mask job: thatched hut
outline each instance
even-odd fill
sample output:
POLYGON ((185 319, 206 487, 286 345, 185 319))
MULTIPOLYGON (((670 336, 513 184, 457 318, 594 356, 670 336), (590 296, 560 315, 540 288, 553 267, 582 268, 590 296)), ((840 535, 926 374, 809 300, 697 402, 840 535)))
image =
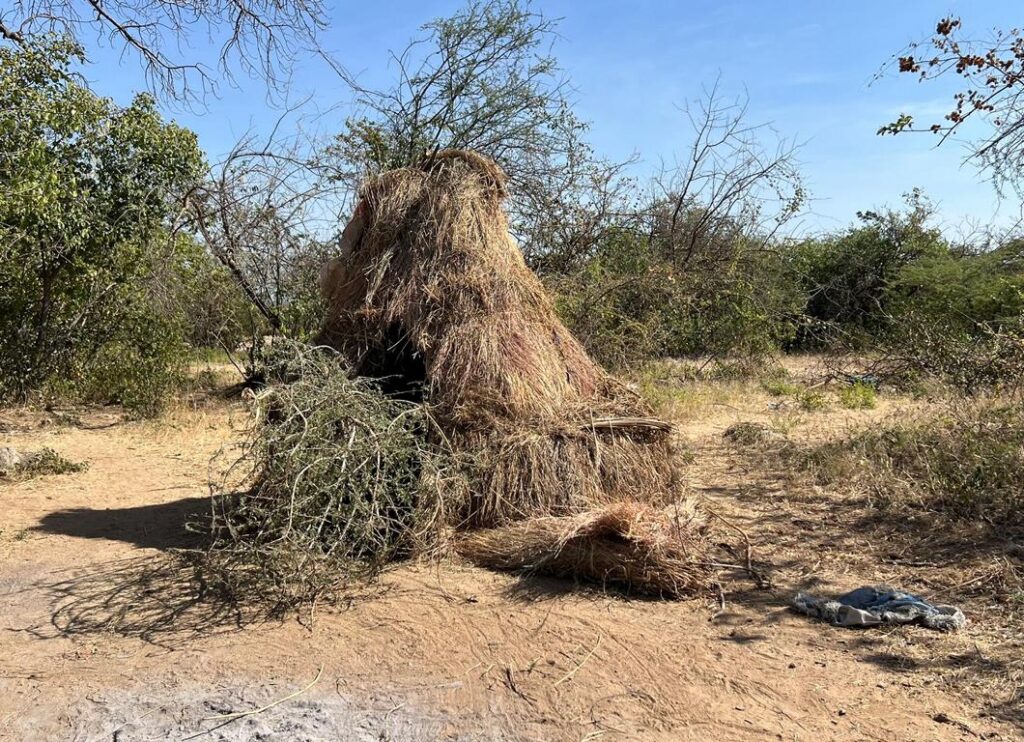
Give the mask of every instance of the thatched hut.
POLYGON ((575 515, 586 509, 625 498, 654 503, 674 501, 679 483, 670 425, 650 419, 651 411, 642 399, 596 364, 558 318, 550 299, 510 235, 505 211, 506 177, 495 163, 473 152, 451 150, 435 153, 419 166, 383 173, 364 184, 355 213, 343 234, 341 255, 324 267, 321 284, 329 308, 321 341, 342 351, 360 376, 376 377, 392 394, 421 395, 454 451, 467 455, 464 467, 471 485, 457 515, 463 525, 495 526, 534 516, 575 515))

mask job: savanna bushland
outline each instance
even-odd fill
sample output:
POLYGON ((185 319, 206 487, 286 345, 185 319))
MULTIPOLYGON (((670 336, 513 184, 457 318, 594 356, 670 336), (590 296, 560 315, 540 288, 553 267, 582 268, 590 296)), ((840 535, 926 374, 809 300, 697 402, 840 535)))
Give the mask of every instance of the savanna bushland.
MULTIPOLYGON (((465 463, 421 441, 437 422, 425 409, 311 350, 322 336, 326 308, 318 283, 369 178, 400 168, 417 168, 443 149, 472 150, 494 161, 506 175, 508 226, 528 267, 539 277, 560 319, 594 360, 623 380, 644 409, 698 432, 703 417, 740 409, 710 449, 694 443, 677 454, 698 481, 737 479, 734 504, 765 516, 725 524, 747 543, 734 559, 763 590, 794 538, 814 551, 852 535, 889 543, 886 578, 914 580, 913 565, 931 565, 943 598, 975 602, 991 633, 1019 631, 1024 600, 1024 405, 1024 233, 1012 228, 943 229, 925 181, 889 206, 863 205, 842 228, 812 232, 802 222, 815 200, 801 172, 801 143, 784 135, 786 121, 760 122, 714 78, 678 112, 691 144, 653 169, 639 159, 610 160, 589 143, 589 122, 578 113, 569 70, 557 60, 558 22, 523 0, 474 0, 449 16, 428 21, 405 48, 366 62, 390 69, 390 82, 369 87, 334 59, 321 43, 328 12, 318 3, 120 1, 82 4, 42 0, 0 10, 0 401, 9 411, 116 410, 135 425, 157 425, 202 396, 253 408, 244 454, 215 475, 214 549, 182 552, 207 589, 239 602, 268 596, 274 610, 312 605, 414 553, 410 533, 437 555, 439 506, 423 504, 422 473, 429 469, 435 487, 465 463), (198 108, 236 75, 257 76, 282 116, 272 131, 244 134, 224 156, 212 157, 194 133, 174 122, 175 105, 198 108), (326 60, 351 99, 328 127, 312 128, 286 92, 295 61, 311 54, 326 60), (88 84, 90 44, 99 33, 145 71, 149 87, 126 102, 99 96, 88 84), (749 492, 757 486, 827 494, 783 506, 792 517, 780 526, 749 492), (343 455, 334 456, 336 425, 356 411, 363 415, 343 455), (259 521, 241 522, 233 490, 240 478, 264 499, 242 500, 259 521), (208 36, 218 55, 213 65, 189 57, 188 39, 208 36), (355 492, 386 491, 387 506, 366 512, 355 492), (796 537, 788 528, 817 512, 823 520, 796 537), (324 535, 347 546, 308 558, 324 535), (296 511, 276 507, 301 498, 303 531, 293 529, 296 511)), ((1019 200, 1024 186, 1024 34, 1009 26, 978 42, 966 18, 940 18, 931 36, 895 54, 881 73, 927 84, 955 81, 957 91, 938 120, 878 120, 879 137, 931 137, 940 148, 967 135, 969 163, 992 181, 994 197, 1019 200)), ((986 709, 1018 722, 1023 666, 1005 635, 977 666, 962 658, 942 678, 986 709)), ((76 476, 76 463, 61 464, 0 475, 0 487, 49 473, 76 476)))

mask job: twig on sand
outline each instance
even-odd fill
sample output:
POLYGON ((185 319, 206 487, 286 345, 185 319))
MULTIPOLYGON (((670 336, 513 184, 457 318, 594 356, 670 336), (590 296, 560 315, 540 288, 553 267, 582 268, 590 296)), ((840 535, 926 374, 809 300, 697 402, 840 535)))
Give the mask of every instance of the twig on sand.
POLYGON ((727 526, 740 534, 744 541, 745 545, 745 564, 742 568, 758 583, 759 587, 770 587, 771 583, 770 577, 762 571, 755 568, 752 562, 752 553, 753 549, 752 544, 748 535, 744 530, 711 508, 705 503, 703 508, 706 512, 719 520, 727 526))
POLYGON ((745 553, 746 567, 748 571, 752 572, 752 546, 749 537, 745 531, 705 504, 704 503, 704 510, 711 515, 719 520, 727 526, 739 533, 744 540, 745 544, 745 553))
POLYGON ((599 635, 598 639, 594 646, 586 656, 572 670, 555 682, 553 687, 556 687, 562 683, 573 678, 582 667, 594 654, 600 645, 604 635, 599 635))
POLYGON ((204 716, 203 722, 224 722, 228 719, 241 718, 244 716, 250 716, 270 709, 303 694, 318 683, 321 676, 324 672, 324 664, 316 671, 316 675, 309 684, 286 696, 278 699, 258 708, 254 708, 248 711, 237 711, 233 713, 224 713, 214 716, 204 716))

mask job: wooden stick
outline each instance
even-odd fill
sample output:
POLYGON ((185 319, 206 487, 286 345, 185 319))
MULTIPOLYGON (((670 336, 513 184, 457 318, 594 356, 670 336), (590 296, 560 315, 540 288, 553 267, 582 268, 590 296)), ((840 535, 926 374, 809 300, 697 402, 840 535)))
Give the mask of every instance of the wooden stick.
POLYGON ((214 716, 206 717, 201 721, 210 721, 234 719, 240 718, 261 713, 298 696, 312 688, 320 679, 324 667, 322 663, 314 679, 308 684, 302 688, 290 694, 257 709, 214 716))
POLYGON ((590 651, 576 667, 554 683, 554 687, 556 687, 567 680, 572 679, 579 670, 593 655, 600 645, 604 635, 600 635, 594 647, 590 651))

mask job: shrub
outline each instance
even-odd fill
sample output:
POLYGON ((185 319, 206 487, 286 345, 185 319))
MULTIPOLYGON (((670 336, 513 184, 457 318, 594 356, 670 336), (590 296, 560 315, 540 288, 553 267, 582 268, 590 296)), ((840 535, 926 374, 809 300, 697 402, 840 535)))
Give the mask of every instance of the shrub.
POLYGON ((155 408, 164 383, 180 356, 175 319, 161 312, 154 300, 157 266, 180 264, 177 243, 169 237, 167 225, 181 194, 195 183, 202 169, 202 158, 193 133, 162 120, 151 97, 139 96, 126 108, 91 93, 70 69, 82 51, 67 40, 51 37, 43 41, 0 47, 0 398, 24 398, 37 392, 57 392, 121 402, 147 410, 155 408))
POLYGON ((1018 326, 1024 307, 1024 256, 1019 242, 1012 242, 991 251, 979 254, 956 255, 950 252, 927 256, 904 267, 894 279, 888 290, 893 315, 898 318, 913 315, 919 322, 972 336, 982 335, 986 330, 999 331, 1018 326))
POLYGON ((548 279, 561 318, 595 358, 607 366, 619 368, 658 358, 704 355, 761 360, 793 337, 800 300, 796 285, 779 256, 773 252, 746 250, 739 236, 725 259, 705 263, 698 260, 681 269, 656 241, 652 245, 645 235, 621 229, 607 238, 581 268, 572 274, 548 279))
POLYGON ((803 391, 798 395, 798 400, 801 408, 806 411, 818 411, 828 408, 828 399, 824 394, 814 391, 803 391))
POLYGON ((782 379, 764 379, 761 383, 763 389, 771 396, 794 396, 798 395, 801 388, 797 385, 782 379))
POLYGON ((751 421, 742 421, 729 426, 723 433, 723 438, 733 443, 748 446, 756 444, 767 440, 772 437, 772 433, 767 425, 759 422, 751 421))
POLYGON ((876 405, 876 391, 873 385, 860 381, 855 381, 854 383, 841 389, 838 395, 841 406, 848 409, 873 409, 876 405))
POLYGON ((847 344, 864 345, 889 326, 891 296, 890 286, 907 266, 927 256, 947 254, 948 250, 939 231, 926 225, 933 210, 922 194, 916 191, 906 196, 906 211, 870 212, 858 213, 861 224, 842 233, 805 241, 787 250, 794 271, 800 278, 801 290, 806 302, 803 312, 805 318, 794 345, 807 348, 830 346, 839 341, 847 344))
POLYGON ((1024 408, 1020 404, 972 405, 961 403, 944 416, 922 421, 894 424, 882 429, 862 432, 849 439, 827 444, 809 452, 805 463, 826 481, 838 481, 865 488, 886 505, 906 505, 938 511, 959 517, 978 518, 993 524, 1024 526, 1024 489, 1021 485, 1021 474, 1024 470, 1024 408))
POLYGON ((57 475, 82 472, 88 468, 88 464, 71 461, 51 448, 47 447, 40 450, 22 455, 15 454, 9 449, 5 449, 5 467, 0 470, 0 478, 27 479, 47 475, 57 475))
POLYGON ((1001 330, 982 328, 976 332, 967 331, 963 327, 911 313, 902 318, 900 329, 882 343, 883 357, 877 366, 879 371, 894 379, 915 381, 923 377, 934 377, 969 395, 996 388, 1015 392, 1024 377, 1024 314, 1012 325, 1006 322, 1001 330))

